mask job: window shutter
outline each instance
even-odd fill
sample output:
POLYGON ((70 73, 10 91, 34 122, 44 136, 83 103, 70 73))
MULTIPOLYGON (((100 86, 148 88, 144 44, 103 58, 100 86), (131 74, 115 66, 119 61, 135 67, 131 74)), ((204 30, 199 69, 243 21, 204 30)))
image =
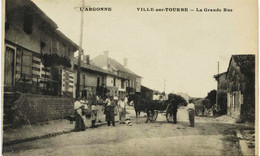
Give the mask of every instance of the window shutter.
POLYGON ((230 108, 230 93, 227 93, 227 107, 230 108))

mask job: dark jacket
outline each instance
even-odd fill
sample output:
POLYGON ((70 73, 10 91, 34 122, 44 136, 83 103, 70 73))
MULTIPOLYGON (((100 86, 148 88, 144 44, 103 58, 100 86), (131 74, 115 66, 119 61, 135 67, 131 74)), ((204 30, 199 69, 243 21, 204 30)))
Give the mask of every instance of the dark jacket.
POLYGON ((173 106, 172 109, 173 112, 177 112, 178 110, 178 104, 174 101, 176 100, 172 100, 170 101, 173 106))
POLYGON ((115 101, 111 101, 111 105, 105 107, 106 120, 109 121, 114 121, 115 119, 115 106, 116 106, 114 102, 115 101))

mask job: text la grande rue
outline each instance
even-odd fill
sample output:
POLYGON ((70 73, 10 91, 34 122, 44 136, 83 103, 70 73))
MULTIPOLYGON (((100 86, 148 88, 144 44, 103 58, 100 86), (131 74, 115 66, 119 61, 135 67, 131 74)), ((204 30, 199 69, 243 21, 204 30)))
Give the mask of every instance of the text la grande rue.
POLYGON ((216 8, 196 8, 196 12, 232 12, 233 10, 229 8, 222 8, 224 9, 216 8))

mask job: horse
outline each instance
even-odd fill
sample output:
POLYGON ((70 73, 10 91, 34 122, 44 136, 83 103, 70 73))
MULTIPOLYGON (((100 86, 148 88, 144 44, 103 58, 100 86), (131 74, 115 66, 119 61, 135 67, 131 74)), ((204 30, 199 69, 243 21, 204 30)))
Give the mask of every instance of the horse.
POLYGON ((135 111, 136 117, 137 119, 140 115, 141 109, 141 105, 140 101, 141 103, 140 96, 136 94, 135 95, 131 95, 129 98, 130 103, 132 100, 133 102, 134 107, 135 111))

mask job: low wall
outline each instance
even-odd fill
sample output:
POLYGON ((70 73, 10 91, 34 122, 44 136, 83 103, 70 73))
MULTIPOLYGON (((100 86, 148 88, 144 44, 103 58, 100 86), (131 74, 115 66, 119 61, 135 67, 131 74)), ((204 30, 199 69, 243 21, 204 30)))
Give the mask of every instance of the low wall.
POLYGON ((12 109, 13 111, 14 120, 13 123, 16 124, 32 124, 38 122, 43 122, 51 120, 59 119, 63 118, 71 113, 74 113, 73 108, 73 104, 74 100, 71 98, 63 97, 47 96, 43 95, 27 94, 22 94, 19 99, 15 102, 12 109))

